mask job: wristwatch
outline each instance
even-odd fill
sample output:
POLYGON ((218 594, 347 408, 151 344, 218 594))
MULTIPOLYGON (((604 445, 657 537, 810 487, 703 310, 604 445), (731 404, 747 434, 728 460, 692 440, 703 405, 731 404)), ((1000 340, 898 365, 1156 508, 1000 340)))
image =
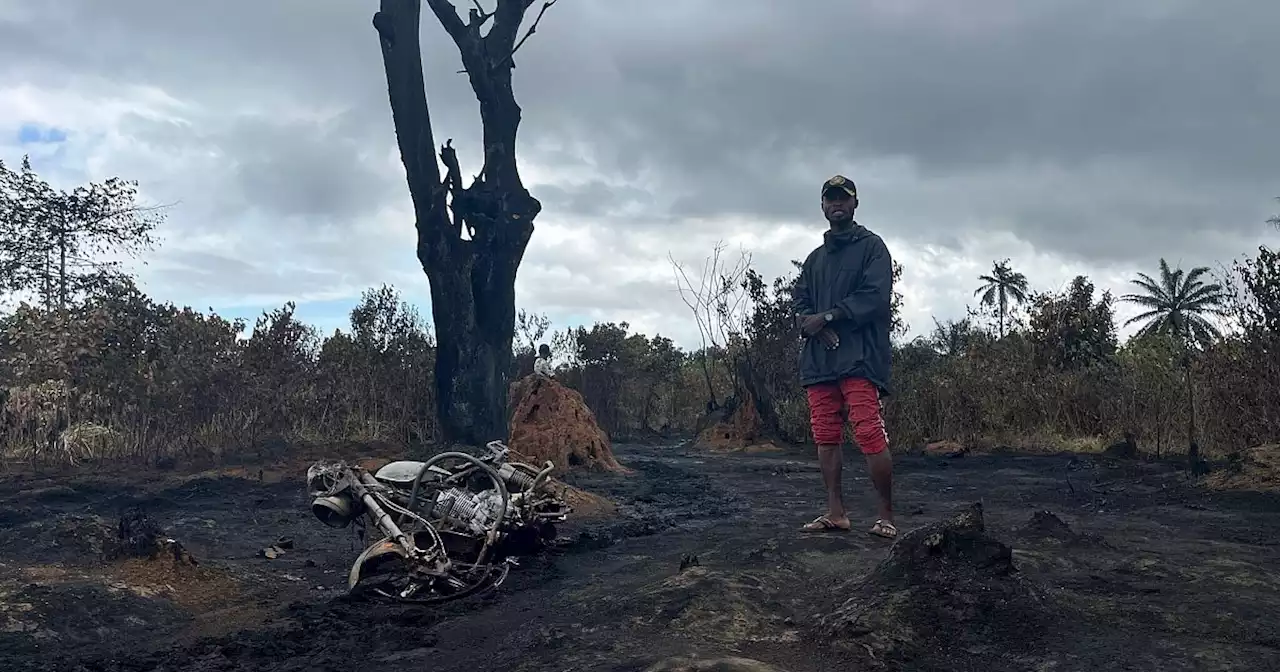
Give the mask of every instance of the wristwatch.
POLYGON ((835 316, 831 311, 827 311, 829 312, 824 313, 823 317, 826 322, 829 323, 833 321, 835 316))

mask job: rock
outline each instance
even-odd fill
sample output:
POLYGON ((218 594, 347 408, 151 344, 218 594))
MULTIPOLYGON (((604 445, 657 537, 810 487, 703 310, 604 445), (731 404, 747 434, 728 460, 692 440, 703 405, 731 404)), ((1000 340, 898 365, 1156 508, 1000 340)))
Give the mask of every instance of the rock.
POLYGON ((1010 547, 986 534, 981 504, 975 504, 954 517, 905 533, 891 548, 887 556, 871 573, 836 590, 837 594, 852 595, 837 608, 819 619, 816 637, 844 650, 864 652, 881 661, 928 661, 944 670, 949 652, 990 648, 1011 652, 1034 652, 1037 640, 1054 618, 1038 588, 1017 573, 1010 547))
POLYGON ((1047 510, 1042 510, 1034 512, 1023 530, 1026 535, 1046 539, 1051 539, 1063 542, 1073 542, 1082 540, 1083 536, 1076 533, 1063 521, 1059 517, 1047 510))
POLYGON ((1076 538, 1075 532, 1071 531, 1071 527, 1063 522, 1061 518, 1054 515, 1052 511, 1036 511, 1027 523, 1027 530, 1048 538, 1067 541, 1076 538))
POLYGON ((1254 447, 1233 455, 1225 468, 1212 472, 1205 481, 1212 488, 1232 490, 1280 491, 1280 444, 1271 444, 1254 447))
POLYGON ((261 557, 268 559, 276 559, 285 554, 285 550, 277 546, 269 546, 259 550, 258 555, 261 557))
POLYGON ((955 441, 944 440, 929 443, 925 445, 923 452, 928 456, 937 457, 956 458, 965 456, 970 452, 968 448, 955 441))
POLYGON ((512 451, 526 458, 536 467, 548 460, 554 463, 557 475, 574 468, 604 471, 627 472, 631 471, 618 463, 612 452, 609 437, 599 426, 580 393, 544 376, 531 375, 513 383, 509 390, 509 408, 513 409, 511 417, 511 434, 508 444, 512 451))
POLYGON ((644 672, 786 672, 780 668, 755 660, 738 657, 730 657, 710 659, 701 659, 694 657, 676 657, 666 659, 646 668, 644 672))

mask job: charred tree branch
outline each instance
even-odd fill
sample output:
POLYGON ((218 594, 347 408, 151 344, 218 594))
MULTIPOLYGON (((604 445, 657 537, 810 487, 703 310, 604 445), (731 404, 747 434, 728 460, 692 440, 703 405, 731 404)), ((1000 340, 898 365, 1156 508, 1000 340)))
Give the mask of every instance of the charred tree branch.
POLYGON ((442 185, 439 166, 435 157, 435 147, 423 76, 419 35, 420 3, 414 0, 382 0, 381 9, 373 16, 373 24, 380 37, 393 121, 416 217, 419 235, 418 258, 440 261, 447 253, 448 239, 440 233, 447 223, 446 192, 442 185))
MULTIPOLYGON (((526 33, 514 46, 500 65, 510 64, 514 68, 514 63, 513 58, 515 54, 523 45, 535 32, 543 16, 549 8, 553 6, 559 0, 546 0, 535 19, 526 33)), ((526 8, 532 4, 532 0, 525 0, 526 4, 526 8)))
MULTIPOLYGON (((455 6, 448 0, 426 0, 428 5, 448 34, 457 42, 468 34, 468 27, 458 15, 455 6)), ((417 1, 412 4, 419 4, 417 1)))
POLYGON ((474 8, 470 12, 468 26, 477 31, 493 16, 493 12, 486 12, 477 0, 472 0, 474 8))
POLYGON ((459 238, 465 234, 467 238, 474 239, 474 230, 469 221, 470 212, 468 190, 463 188, 461 180, 461 171, 455 149, 451 145, 453 139, 449 138, 440 150, 440 158, 446 169, 446 175, 443 183, 451 197, 450 207, 453 218, 453 228, 459 238))

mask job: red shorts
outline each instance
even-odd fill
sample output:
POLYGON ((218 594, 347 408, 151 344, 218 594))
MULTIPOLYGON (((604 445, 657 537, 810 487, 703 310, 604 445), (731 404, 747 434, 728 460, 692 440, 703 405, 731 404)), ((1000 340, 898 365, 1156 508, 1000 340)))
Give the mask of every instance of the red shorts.
POLYGON ((848 419, 854 430, 854 437, 863 454, 878 454, 888 449, 888 438, 882 418, 879 390, 874 384, 864 378, 847 378, 837 382, 821 383, 807 388, 811 427, 815 443, 819 445, 840 445, 843 441, 844 416, 842 412, 847 407, 848 419))

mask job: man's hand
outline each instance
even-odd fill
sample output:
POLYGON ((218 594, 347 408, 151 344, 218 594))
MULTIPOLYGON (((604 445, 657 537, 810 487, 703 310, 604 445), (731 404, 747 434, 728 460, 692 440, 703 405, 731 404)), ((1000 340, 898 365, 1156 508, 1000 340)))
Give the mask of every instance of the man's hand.
POLYGON ((799 317, 801 331, 807 337, 813 336, 825 328, 827 323, 822 313, 821 314, 805 315, 799 317))
POLYGON ((822 343, 830 350, 838 348, 840 340, 838 334, 832 329, 828 327, 823 327, 817 334, 817 336, 822 343))

